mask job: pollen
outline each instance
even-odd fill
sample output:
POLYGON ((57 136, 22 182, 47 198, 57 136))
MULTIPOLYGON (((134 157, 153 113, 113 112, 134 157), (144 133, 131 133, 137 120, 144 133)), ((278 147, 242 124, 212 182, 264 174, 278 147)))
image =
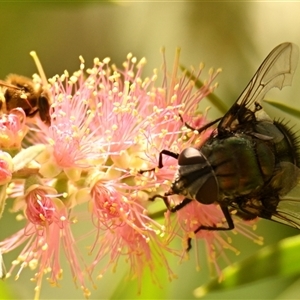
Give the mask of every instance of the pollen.
POLYGON ((177 98, 177 95, 173 95, 171 98, 171 103, 172 103, 176 102, 177 98))
POLYGON ((32 259, 30 260, 28 265, 31 270, 35 270, 37 268, 38 264, 39 263, 37 259, 32 259))
POLYGON ((128 53, 126 58, 128 59, 126 60, 130 60, 133 56, 134 55, 130 52, 128 53))
POLYGON ((97 58, 94 58, 93 62, 95 65, 99 65, 100 63, 100 62, 99 58, 95 57, 97 58))
POLYGON ((69 80, 70 80, 70 83, 74 84, 78 81, 78 77, 73 75, 72 75, 69 80))
POLYGON ((81 288, 83 291, 85 298, 87 298, 88 299, 91 295, 91 293, 88 288, 87 288, 83 286, 81 286, 81 288))
POLYGON ((43 221, 47 220, 46 219, 44 215, 43 214, 39 214, 40 219, 43 221))
MULTIPOLYGON (((155 268, 162 265, 167 271, 170 278, 175 278, 165 256, 165 252, 176 253, 168 243, 175 237, 189 235, 196 239, 200 237, 210 241, 219 239, 219 235, 200 231, 196 236, 193 232, 198 225, 214 223, 208 218, 203 220, 208 215, 214 218, 215 214, 206 214, 206 207, 199 216, 185 215, 180 222, 168 222, 167 217, 164 226, 160 217, 167 215, 162 199, 155 199, 154 210, 161 205, 162 209, 154 214, 147 207, 153 204, 148 198, 155 196, 161 197, 170 191, 170 186, 177 168, 176 159, 163 157, 164 168, 157 168, 161 150, 165 149, 179 153, 185 148, 203 139, 187 128, 182 128, 183 120, 190 124, 203 124, 203 116, 197 113, 198 103, 203 97, 203 93, 193 93, 194 83, 185 77, 179 78, 179 51, 178 49, 173 71, 169 72, 165 66, 161 86, 157 87, 156 82, 159 76, 158 68, 146 77, 142 76, 146 58, 139 59, 129 52, 121 69, 110 63, 110 58, 105 58, 101 61, 96 57, 91 67, 86 69, 84 58, 79 56, 80 63, 79 70, 69 74, 67 71, 50 79, 49 92, 52 104, 50 110, 51 125, 45 130, 32 130, 26 143, 31 144, 31 135, 39 134, 39 142, 47 145, 45 154, 30 159, 38 162, 33 165, 38 171, 20 179, 26 183, 19 183, 19 178, 14 178, 15 186, 9 186, 10 196, 17 199, 14 209, 20 211, 25 210, 23 217, 27 222, 26 228, 7 242, 0 249, 14 248, 25 241, 25 249, 15 262, 23 268, 28 264, 33 268, 37 268, 34 278, 38 297, 44 274, 51 285, 58 286, 58 280, 62 278, 61 259, 60 251, 64 251, 65 257, 69 264, 75 284, 80 286, 86 298, 91 295, 85 284, 86 278, 90 279, 94 268, 105 265, 98 278, 110 267, 114 271, 120 258, 125 258, 129 265, 129 278, 138 278, 139 289, 144 275, 144 270, 149 268, 153 281, 156 281, 155 268), (89 222, 94 228, 95 241, 89 248, 94 257, 91 266, 86 267, 77 248, 72 225, 76 223, 89 222), (84 203, 88 204, 87 217, 81 218, 75 206, 84 203), (187 234, 178 231, 187 229, 187 234)), ((21 124, 20 141, 20 146, 25 135, 24 124, 21 124)), ((208 244, 208 249, 214 249, 211 256, 215 259, 219 245, 211 248, 208 244)), ((170 194, 170 201, 173 206, 179 199, 170 194)), ((26 157, 26 166, 31 172, 32 166, 26 157)), ((221 242, 228 248, 229 242, 225 240, 221 242)), ((180 217, 180 211, 173 217, 180 217)), ((12 135, 4 134, 6 138, 12 135)))
POLYGON ((137 65, 138 68, 142 68, 145 64, 146 66, 147 61, 145 57, 143 57, 139 62, 137 65))
POLYGON ((136 64, 137 60, 137 58, 136 57, 132 57, 131 62, 131 63, 136 64))

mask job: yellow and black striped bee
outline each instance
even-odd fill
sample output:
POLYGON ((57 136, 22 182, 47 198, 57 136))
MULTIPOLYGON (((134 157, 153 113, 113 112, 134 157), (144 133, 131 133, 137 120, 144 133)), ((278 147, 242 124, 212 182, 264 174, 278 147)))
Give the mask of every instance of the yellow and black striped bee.
POLYGON ((49 96, 42 86, 40 84, 36 85, 31 79, 24 76, 13 74, 7 76, 6 81, 0 81, 0 85, 3 91, 0 104, 0 111, 8 113, 13 109, 19 107, 23 109, 27 117, 34 117, 38 112, 41 119, 45 124, 50 125, 50 117, 49 113, 50 105, 50 101, 49 96))
MULTIPOLYGON (((264 111, 261 103, 268 91, 274 87, 281 89, 285 86, 291 85, 298 59, 298 47, 291 43, 283 43, 274 48, 263 62, 240 96, 224 116, 196 130, 200 133, 217 123, 216 128, 200 148, 189 147, 177 154, 167 150, 160 151, 158 168, 163 168, 163 155, 171 156, 178 160, 178 169, 170 189, 164 196, 157 195, 149 199, 162 198, 170 211, 174 213, 192 201, 197 201, 203 204, 218 204, 223 212, 226 222, 222 227, 199 226, 195 233, 201 230, 230 230, 234 228, 231 212, 236 211, 238 216, 245 220, 251 220, 257 217, 271 220, 300 229, 300 194, 295 198, 286 196, 298 186, 300 179, 300 154, 299 139, 285 123, 272 120, 264 111), (184 200, 172 208, 167 198, 172 194, 184 195, 184 200)), ((195 129, 186 124, 191 129, 195 129)))

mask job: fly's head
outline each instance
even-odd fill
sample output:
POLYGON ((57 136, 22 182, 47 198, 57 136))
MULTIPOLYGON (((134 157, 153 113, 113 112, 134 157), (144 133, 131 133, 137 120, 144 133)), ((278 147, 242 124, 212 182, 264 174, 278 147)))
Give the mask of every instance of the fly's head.
POLYGON ((182 195, 187 198, 194 199, 203 204, 211 204, 218 201, 218 197, 219 191, 218 182, 214 172, 206 157, 202 154, 200 150, 195 148, 190 147, 183 150, 180 154, 178 158, 178 163, 179 167, 177 173, 176 171, 175 177, 170 190, 166 194, 166 196, 174 194, 182 195))

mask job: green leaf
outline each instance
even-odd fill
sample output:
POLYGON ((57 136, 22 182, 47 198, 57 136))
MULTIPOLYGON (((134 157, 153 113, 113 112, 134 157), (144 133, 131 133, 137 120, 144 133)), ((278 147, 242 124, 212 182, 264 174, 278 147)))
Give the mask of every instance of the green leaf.
POLYGON ((233 264, 223 270, 224 281, 220 283, 215 279, 204 285, 197 288, 194 292, 195 297, 200 298, 210 292, 236 288, 246 284, 252 283, 259 280, 269 278, 275 276, 288 276, 298 274, 300 274, 299 254, 300 252, 300 236, 294 236, 296 237, 287 238, 274 245, 268 246, 265 247, 253 255, 241 262, 233 264))
POLYGON ((16 299, 16 295, 13 294, 13 289, 12 287, 8 285, 6 280, 0 280, 0 293, 1 297, 0 299, 16 299))
POLYGON ((298 110, 296 109, 281 103, 275 101, 269 100, 263 100, 272 106, 276 108, 281 110, 282 111, 294 116, 298 118, 300 118, 300 110, 298 110))
MULTIPOLYGON (((218 97, 213 93, 211 93, 205 97, 223 114, 225 114, 228 110, 228 108, 226 104, 218 97)), ((180 68, 182 69, 191 80, 195 81, 195 86, 200 89, 203 85, 204 85, 202 81, 197 78, 189 71, 184 67, 182 65, 180 68)))
POLYGON ((281 292, 275 299, 281 300, 285 300, 297 299, 299 298, 300 290, 300 278, 296 278, 293 282, 284 289, 281 292))
POLYGON ((35 158, 43 151, 45 150, 46 146, 42 144, 37 144, 39 145, 34 145, 22 150, 17 154, 13 157, 14 168, 14 172, 15 172, 22 169, 35 158))
MULTIPOLYGON (((129 259, 128 262, 122 261, 118 262, 118 269, 125 270, 125 275, 118 283, 112 294, 109 298, 110 300, 131 299, 171 299, 169 296, 169 289, 167 288, 172 280, 176 278, 176 276, 173 278, 169 278, 173 276, 168 273, 167 267, 160 263, 161 257, 154 257, 157 255, 153 255, 153 262, 155 266, 154 268, 149 268, 146 263, 143 265, 134 265, 137 270, 141 268, 142 272, 138 271, 138 273, 141 273, 141 278, 137 273, 135 277, 128 278, 128 272, 132 267, 129 259)), ((178 257, 172 255, 168 257, 168 263, 172 265, 173 264, 177 264, 178 260, 178 257)), ((133 264, 143 264, 144 262, 140 261, 133 264)))

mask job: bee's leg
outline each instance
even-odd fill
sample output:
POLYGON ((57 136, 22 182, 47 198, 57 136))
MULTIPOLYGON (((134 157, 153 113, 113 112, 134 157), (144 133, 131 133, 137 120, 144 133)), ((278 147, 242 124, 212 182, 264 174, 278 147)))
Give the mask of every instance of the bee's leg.
POLYGON ((47 96, 43 94, 39 97, 38 101, 39 103, 39 111, 41 120, 48 125, 51 125, 51 121, 49 113, 50 107, 49 101, 47 96))
POLYGON ((223 118, 219 118, 201 127, 197 129, 198 128, 194 128, 185 122, 184 121, 181 115, 179 115, 179 116, 181 120, 185 125, 188 128, 193 131, 197 131, 198 133, 202 133, 200 132, 204 131, 213 125, 221 120, 223 118))
POLYGON ((34 117, 37 113, 39 110, 37 107, 36 109, 27 114, 27 117, 34 117))
MULTIPOLYGON (((226 220, 228 227, 217 227, 200 225, 194 232, 194 234, 195 234, 201 230, 220 231, 225 231, 234 229, 234 224, 230 213, 227 206, 220 206, 226 220)), ((191 241, 193 239, 189 238, 188 237, 187 243, 188 245, 186 251, 188 251, 192 248, 191 241)))
MULTIPOLYGON (((158 166, 156 166, 160 169, 163 168, 163 155, 171 156, 172 157, 176 159, 178 159, 179 154, 177 153, 172 152, 168 150, 164 150, 166 149, 162 150, 159 154, 159 159, 158 166)), ((146 172, 154 171, 155 169, 156 168, 151 168, 153 169, 141 170, 140 169, 139 173, 142 174, 146 172)))

